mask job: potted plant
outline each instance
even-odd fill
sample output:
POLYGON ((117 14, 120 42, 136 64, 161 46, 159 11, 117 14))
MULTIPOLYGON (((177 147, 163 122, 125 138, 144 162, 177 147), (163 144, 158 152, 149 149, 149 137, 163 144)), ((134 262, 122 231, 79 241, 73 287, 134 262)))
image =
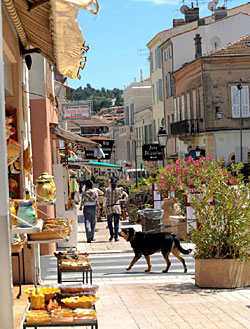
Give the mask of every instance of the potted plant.
POLYGON ((240 174, 241 164, 234 165, 232 169, 235 174, 234 186, 229 184, 230 173, 227 169, 222 167, 222 162, 210 159, 201 158, 195 161, 191 159, 184 161, 179 161, 177 167, 165 169, 166 174, 159 177, 161 184, 170 190, 169 185, 171 181, 172 190, 182 189, 183 193, 188 193, 189 184, 200 192, 198 195, 194 195, 191 200, 196 216, 197 220, 200 224, 199 228, 192 228, 190 234, 191 239, 196 245, 194 254, 195 260, 195 282, 197 286, 209 288, 232 288, 246 286, 250 285, 250 237, 249 233, 250 223, 250 210, 249 183, 244 182, 244 177, 240 174), (167 176, 170 180, 165 184, 162 178, 167 176), (187 177, 182 177, 184 172, 187 177))

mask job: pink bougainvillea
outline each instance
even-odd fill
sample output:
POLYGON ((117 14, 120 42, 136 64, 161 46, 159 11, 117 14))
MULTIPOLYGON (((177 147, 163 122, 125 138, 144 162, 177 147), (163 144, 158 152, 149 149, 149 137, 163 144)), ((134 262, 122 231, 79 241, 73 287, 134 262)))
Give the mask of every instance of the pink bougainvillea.
POLYGON ((228 172, 221 167, 219 162, 214 160, 213 158, 207 158, 201 157, 197 160, 194 160, 191 156, 185 160, 179 159, 174 163, 170 164, 165 168, 162 168, 157 178, 156 183, 158 187, 161 194, 168 195, 169 191, 174 192, 180 191, 185 192, 192 186, 198 186, 200 183, 205 184, 210 183, 213 175, 214 170, 220 170, 221 174, 227 176, 228 172))

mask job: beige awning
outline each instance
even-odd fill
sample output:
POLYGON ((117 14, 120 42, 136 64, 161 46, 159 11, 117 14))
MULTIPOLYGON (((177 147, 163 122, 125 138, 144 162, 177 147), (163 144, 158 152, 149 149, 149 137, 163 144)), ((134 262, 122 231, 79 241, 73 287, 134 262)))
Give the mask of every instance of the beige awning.
POLYGON ((87 10, 95 14, 98 12, 98 5, 97 0, 7 0, 3 0, 4 3, 21 41, 25 49, 36 47, 40 49, 41 53, 50 63, 55 65, 60 73, 72 79, 80 78, 79 69, 85 66, 86 59, 85 55, 88 48, 84 45, 85 41, 77 20, 78 12, 79 8, 87 10))
POLYGON ((82 137, 74 133, 68 131, 58 126, 54 127, 51 127, 51 132, 64 139, 68 141, 72 142, 76 144, 82 145, 88 148, 94 148, 98 147, 98 144, 88 139, 89 138, 82 137))

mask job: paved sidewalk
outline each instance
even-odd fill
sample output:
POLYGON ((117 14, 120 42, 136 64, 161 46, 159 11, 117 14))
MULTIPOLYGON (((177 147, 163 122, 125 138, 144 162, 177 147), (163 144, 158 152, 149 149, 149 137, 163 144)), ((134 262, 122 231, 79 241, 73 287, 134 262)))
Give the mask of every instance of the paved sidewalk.
MULTIPOLYGON (((213 329, 219 328, 224 329, 231 329, 250 328, 250 288, 229 290, 198 289, 194 284, 194 275, 188 275, 164 276, 157 276, 148 280, 145 276, 129 278, 103 279, 97 282, 100 286, 98 294, 100 298, 96 305, 98 313, 98 321, 100 329, 146 329, 150 328, 159 329, 167 328, 196 329, 200 328, 213 329)), ((104 221, 97 224, 96 241, 90 243, 86 243, 85 229, 83 224, 79 223, 79 249, 90 253, 90 259, 92 253, 117 253, 131 250, 130 244, 121 238, 118 242, 109 242, 109 233, 106 227, 107 223, 104 221)), ((119 227, 129 226, 129 222, 121 222, 119 227)), ((136 230, 140 230, 140 225, 134 226, 136 230)), ((183 247, 190 245, 182 243, 183 247)))

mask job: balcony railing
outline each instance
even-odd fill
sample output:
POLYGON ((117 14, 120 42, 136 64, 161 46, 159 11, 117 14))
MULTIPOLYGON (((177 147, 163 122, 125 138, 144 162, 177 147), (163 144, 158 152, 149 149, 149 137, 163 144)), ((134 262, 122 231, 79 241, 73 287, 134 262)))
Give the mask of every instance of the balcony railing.
POLYGON ((170 126, 172 135, 192 135, 200 132, 201 131, 199 125, 198 119, 192 119, 188 120, 184 120, 177 122, 173 123, 172 122, 170 126))

